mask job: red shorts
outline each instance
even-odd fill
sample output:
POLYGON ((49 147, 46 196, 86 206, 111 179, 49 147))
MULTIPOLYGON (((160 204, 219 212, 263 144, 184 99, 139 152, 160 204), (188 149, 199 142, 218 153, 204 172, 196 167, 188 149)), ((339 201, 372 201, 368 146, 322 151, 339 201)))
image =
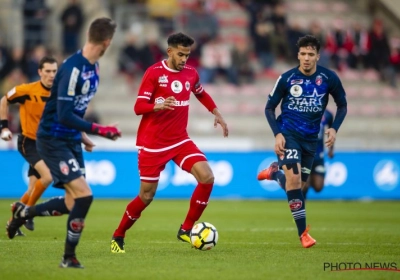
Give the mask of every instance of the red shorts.
POLYGON ((160 179, 160 174, 164 169, 167 163, 172 160, 182 169, 190 173, 192 168, 195 163, 202 161, 207 161, 205 156, 195 144, 191 141, 188 141, 178 146, 164 151, 152 152, 147 151, 142 148, 138 152, 138 167, 141 181, 150 182, 156 182, 160 179))

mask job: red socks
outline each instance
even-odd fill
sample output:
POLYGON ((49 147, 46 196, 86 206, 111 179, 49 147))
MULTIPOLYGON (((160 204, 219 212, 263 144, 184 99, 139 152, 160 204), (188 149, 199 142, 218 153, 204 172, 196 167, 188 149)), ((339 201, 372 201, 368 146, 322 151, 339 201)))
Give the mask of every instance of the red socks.
POLYGON ((195 222, 199 220, 203 212, 207 206, 209 198, 210 197, 213 186, 213 184, 208 184, 198 183, 198 184, 194 191, 190 201, 190 207, 188 213, 184 222, 182 225, 182 229, 185 230, 190 230, 193 226, 195 222))
POLYGON ((124 238, 125 237, 125 233, 128 229, 132 227, 132 226, 140 216, 142 211, 148 206, 146 205, 138 196, 134 199, 127 205, 126 210, 117 229, 116 230, 113 235, 113 237, 120 237, 124 238))

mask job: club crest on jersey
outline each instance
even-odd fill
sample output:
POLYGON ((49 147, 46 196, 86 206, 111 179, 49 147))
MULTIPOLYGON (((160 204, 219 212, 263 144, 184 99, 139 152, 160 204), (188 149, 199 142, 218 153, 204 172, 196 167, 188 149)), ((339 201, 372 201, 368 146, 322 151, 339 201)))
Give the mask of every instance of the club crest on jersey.
POLYGON ((303 92, 303 90, 301 86, 297 85, 293 85, 290 89, 290 92, 292 96, 297 97, 301 96, 301 95, 303 92))
POLYGON ((69 168, 67 164, 65 163, 67 162, 61 161, 59 164, 60 170, 62 174, 67 175, 69 174, 69 168))
POLYGON ((190 88, 190 83, 187 81, 186 80, 185 87, 188 92, 190 88))
POLYGON ((322 77, 323 76, 319 75, 316 77, 315 84, 319 86, 322 84, 322 77))
POLYGON ((82 94, 87 94, 90 88, 90 80, 86 80, 83 85, 81 91, 82 94))
POLYGON ((183 87, 182 83, 180 81, 176 80, 174 80, 171 84, 171 88, 174 93, 180 93, 182 91, 183 87))

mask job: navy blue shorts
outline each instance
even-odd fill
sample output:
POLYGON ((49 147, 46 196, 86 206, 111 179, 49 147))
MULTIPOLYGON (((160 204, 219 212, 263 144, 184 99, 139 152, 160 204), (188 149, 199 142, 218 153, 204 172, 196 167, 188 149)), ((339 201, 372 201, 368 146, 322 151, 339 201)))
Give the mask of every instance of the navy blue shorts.
POLYGON ((81 144, 80 141, 63 140, 63 139, 48 137, 44 138, 38 138, 36 142, 37 150, 44 161, 50 170, 54 181, 53 186, 57 188, 64 188, 64 184, 68 183, 76 179, 85 174, 85 169, 81 144))
POLYGON ((36 140, 27 137, 23 135, 18 135, 17 146, 18 144, 18 150, 20 153, 29 164, 28 177, 33 176, 34 176, 39 179, 41 178, 39 173, 38 173, 34 167, 34 165, 42 159, 38 153, 37 151, 36 144, 36 140))
POLYGON ((324 158, 316 157, 314 160, 313 165, 311 170, 311 174, 314 175, 314 174, 317 175, 324 177, 325 175, 326 170, 325 169, 324 158))
POLYGON ((284 166, 284 165, 296 163, 300 163, 301 167, 301 177, 303 182, 306 182, 310 174, 314 159, 318 141, 317 140, 313 141, 307 141, 300 139, 288 134, 284 134, 285 140, 286 140, 285 147, 286 150, 283 158, 278 157, 278 162, 280 167, 284 166))

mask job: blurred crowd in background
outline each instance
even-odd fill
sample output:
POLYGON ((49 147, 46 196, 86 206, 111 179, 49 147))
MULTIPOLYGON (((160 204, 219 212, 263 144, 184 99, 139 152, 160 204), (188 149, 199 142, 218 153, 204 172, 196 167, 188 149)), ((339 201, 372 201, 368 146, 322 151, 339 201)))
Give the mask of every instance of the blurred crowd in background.
MULTIPOLYGON (((256 82, 263 79, 276 79, 280 72, 274 67, 278 63, 286 63, 295 67, 297 59, 296 43, 299 37, 309 34, 315 35, 321 42, 319 65, 330 67, 339 72, 349 69, 359 70, 366 69, 374 69, 383 82, 396 88, 396 77, 400 72, 400 44, 388 35, 383 20, 371 17, 370 24, 364 26, 360 21, 350 25, 342 20, 332 21, 327 29, 317 20, 313 20, 306 27, 289 19, 287 11, 289 3, 278 0, 232 0, 248 15, 241 28, 247 30, 247 36, 227 40, 221 36, 222 21, 216 12, 218 1, 193 0, 184 2, 177 0, 114 0, 108 2, 109 13, 112 18, 119 5, 132 5, 140 10, 139 14, 157 26, 157 32, 144 35, 143 26, 139 21, 126 28, 123 41, 113 47, 117 49, 116 61, 118 72, 125 77, 128 85, 137 86, 146 68, 165 57, 165 38, 173 32, 184 31, 196 40, 188 63, 198 69, 202 83, 207 84, 225 82, 237 85, 256 82)), ((79 0, 70 0, 55 24, 60 24, 62 32, 60 35, 61 49, 51 49, 47 43, 46 19, 52 11, 47 6, 45 0, 23 0, 21 12, 23 16, 23 48, 13 48, 7 45, 0 39, 0 88, 3 95, 14 86, 23 83, 38 80, 37 68, 40 58, 47 54, 53 54, 61 61, 82 46, 83 27, 88 18, 79 0)))

